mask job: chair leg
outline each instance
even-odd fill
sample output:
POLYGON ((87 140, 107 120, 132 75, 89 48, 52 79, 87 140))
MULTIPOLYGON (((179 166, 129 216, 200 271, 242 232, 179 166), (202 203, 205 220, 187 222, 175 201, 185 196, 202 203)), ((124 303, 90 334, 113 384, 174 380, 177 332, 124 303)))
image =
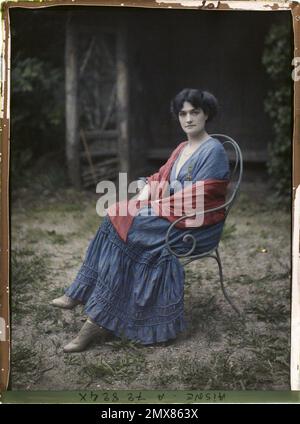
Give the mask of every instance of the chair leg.
POLYGON ((241 316, 241 314, 239 310, 232 301, 229 296, 225 288, 223 278, 223 274, 222 265, 218 249, 216 249, 216 256, 212 255, 210 256, 214 258, 215 258, 218 264, 219 270, 220 282, 222 291, 225 298, 230 305, 236 313, 240 316, 241 316))

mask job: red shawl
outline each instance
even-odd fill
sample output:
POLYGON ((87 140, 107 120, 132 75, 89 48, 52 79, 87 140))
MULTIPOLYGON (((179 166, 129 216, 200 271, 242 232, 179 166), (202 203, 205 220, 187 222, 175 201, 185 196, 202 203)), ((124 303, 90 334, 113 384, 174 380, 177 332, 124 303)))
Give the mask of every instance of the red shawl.
MULTIPOLYGON (((113 225, 121 238, 126 242, 128 232, 135 216, 140 208, 146 206, 152 207, 157 215, 173 222, 181 216, 193 212, 197 205, 197 211, 205 210, 220 206, 225 203, 226 188, 228 183, 227 180, 208 179, 191 184, 170 196, 164 197, 169 185, 169 178, 172 167, 177 157, 186 144, 186 142, 182 142, 173 152, 167 162, 160 168, 158 172, 147 178, 151 193, 150 200, 145 200, 141 201, 134 199, 127 201, 118 202, 110 207, 107 212, 113 225)), ((223 209, 216 212, 212 212, 207 214, 200 214, 198 218, 185 219, 176 224, 177 228, 196 227, 214 224, 223 220, 225 216, 223 209)))

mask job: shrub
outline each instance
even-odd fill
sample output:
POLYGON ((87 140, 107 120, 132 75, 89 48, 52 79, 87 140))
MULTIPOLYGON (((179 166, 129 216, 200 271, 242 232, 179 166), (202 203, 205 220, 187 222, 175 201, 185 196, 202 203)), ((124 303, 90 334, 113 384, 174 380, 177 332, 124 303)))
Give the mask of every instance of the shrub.
POLYGON ((265 48, 262 59, 263 64, 272 82, 272 89, 269 91, 265 100, 265 110, 271 118, 273 125, 274 136, 268 146, 269 152, 268 171, 273 183, 274 193, 278 200, 286 200, 290 198, 291 190, 291 168, 292 164, 291 155, 292 136, 291 138, 292 120, 292 116, 291 95, 292 91, 291 64, 291 30, 290 26, 285 24, 273 24, 270 29, 265 41, 265 48))

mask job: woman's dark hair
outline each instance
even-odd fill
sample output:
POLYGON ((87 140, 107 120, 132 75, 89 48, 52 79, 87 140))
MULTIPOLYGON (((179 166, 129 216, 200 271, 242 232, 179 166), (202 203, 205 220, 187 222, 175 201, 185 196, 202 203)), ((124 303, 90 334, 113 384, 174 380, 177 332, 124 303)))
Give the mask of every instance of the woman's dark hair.
POLYGON ((183 106, 184 102, 186 101, 192 104, 196 108, 201 108, 208 117, 207 122, 211 121, 218 111, 218 101, 214 95, 206 91, 199 89, 185 88, 177 94, 171 102, 171 112, 174 118, 178 121, 178 115, 183 106))

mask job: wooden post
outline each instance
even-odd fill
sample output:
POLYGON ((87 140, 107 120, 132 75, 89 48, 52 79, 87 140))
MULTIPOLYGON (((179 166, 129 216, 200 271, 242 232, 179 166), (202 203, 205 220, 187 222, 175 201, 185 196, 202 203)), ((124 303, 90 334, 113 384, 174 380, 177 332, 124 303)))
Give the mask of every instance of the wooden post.
POLYGON ((78 71, 77 56, 76 33, 76 27, 70 11, 67 18, 66 27, 65 63, 65 90, 66 134, 66 154, 68 173, 70 180, 76 189, 80 189, 80 169, 79 146, 78 112, 78 71))
POLYGON ((295 196, 294 205, 293 237, 292 248, 293 255, 292 258, 292 305, 291 312, 292 310, 291 337, 291 364, 290 368, 291 384, 291 390, 300 390, 300 246, 300 193, 300 187, 298 186, 295 196))
MULTIPOLYGON (((300 183, 300 119, 300 81, 294 80, 294 105, 293 128, 293 200, 295 197, 296 190, 300 183)), ((292 10, 293 21, 294 41, 294 57, 299 57, 300 39, 300 24, 299 20, 300 12, 300 4, 293 3, 292 10)))
POLYGON ((117 36, 116 62, 117 74, 117 93, 116 97, 117 101, 117 119, 119 136, 118 139, 119 172, 128 172, 128 181, 130 181, 130 155, 129 148, 130 150, 129 141, 129 88, 128 65, 128 46, 127 44, 128 40, 127 29, 124 24, 120 23, 120 24, 117 36))
POLYGON ((9 8, 7 3, 3 3, 1 27, 3 39, 3 43, 1 53, 1 93, 0 118, 0 136, 1 140, 0 147, 0 175, 1 179, 0 184, 1 209, 0 218, 0 298, 0 398, 2 393, 7 389, 9 380, 10 366, 10 347, 11 331, 9 299, 10 254, 9 221, 9 170, 10 148, 10 72, 11 62, 10 58, 11 50, 9 15, 9 8))
MULTIPOLYGON (((291 318, 291 357, 290 362, 291 390, 300 390, 300 246, 300 170, 300 143, 299 139, 300 135, 300 82, 294 79, 294 105, 293 128, 293 189, 292 228, 293 235, 292 250, 292 289, 291 318)), ((299 20, 300 12, 300 4, 293 3, 292 8, 294 39, 294 57, 299 57, 300 37, 300 24, 299 20)))

